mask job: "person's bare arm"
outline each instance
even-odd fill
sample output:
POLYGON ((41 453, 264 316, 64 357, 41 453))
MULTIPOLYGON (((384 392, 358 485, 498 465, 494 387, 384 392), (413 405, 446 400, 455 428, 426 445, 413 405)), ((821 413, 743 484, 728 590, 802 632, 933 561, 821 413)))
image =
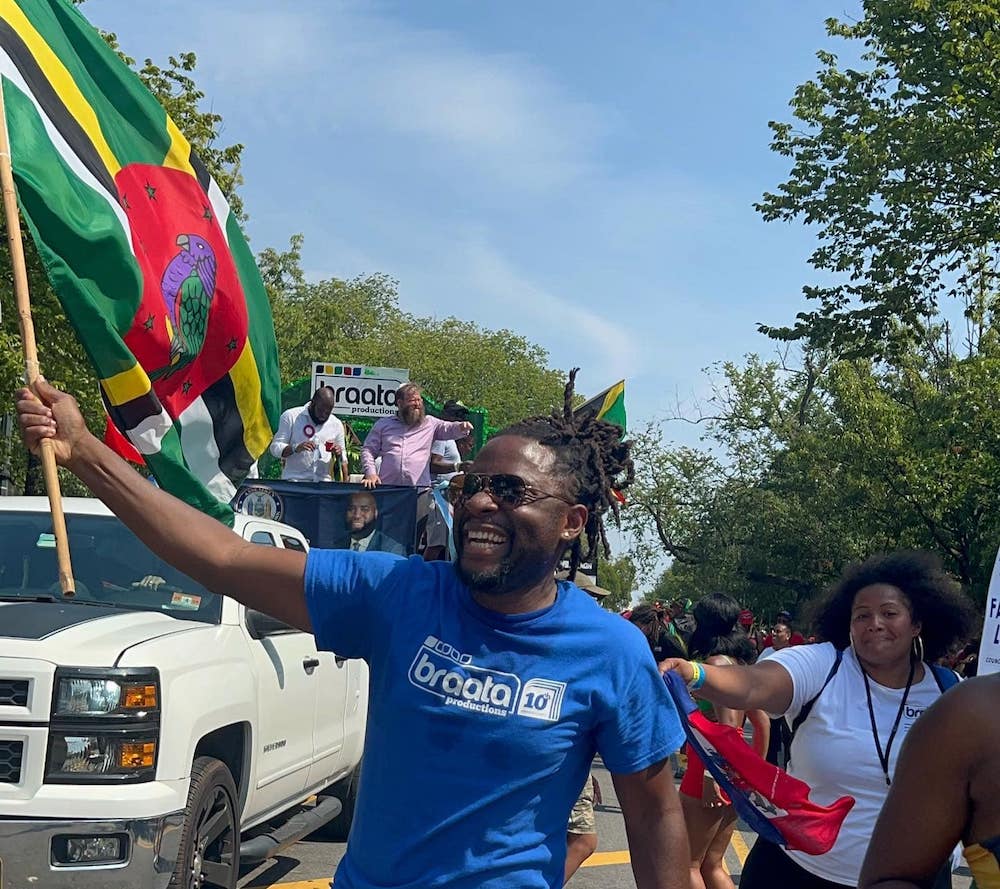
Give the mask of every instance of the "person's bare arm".
MULTIPOLYGON (((751 666, 728 666, 702 665, 705 677, 704 685, 696 693, 716 705, 746 711, 757 709, 772 713, 784 713, 791 704, 794 689, 791 677, 787 670, 777 663, 766 660, 751 666)), ((694 676, 694 668, 691 662, 685 659, 671 658, 659 663, 661 674, 673 669, 686 682, 691 682, 694 676)))
MULTIPOLYGON (((984 738, 978 715, 996 709, 996 698, 976 687, 976 680, 970 680, 939 699, 913 724, 901 749, 892 784, 876 824, 861 873, 858 889, 917 889, 929 886, 963 834, 971 817, 970 780, 978 754, 977 748, 984 738)), ((987 731, 986 742, 993 743, 987 731)))
POLYGON ((466 437, 471 434, 474 430, 472 423, 468 421, 446 421, 438 419, 435 425, 434 436, 434 440, 455 440, 466 437))
POLYGON ((98 497, 158 556, 204 585, 208 590, 226 595, 308 632, 312 630, 304 593, 305 555, 299 552, 247 543, 218 521, 202 513, 148 482, 88 431, 75 399, 40 380, 37 385, 41 401, 25 388, 17 393, 17 411, 25 444, 36 455, 44 438, 52 439, 57 462, 74 473, 98 497))
POLYGON ((753 748, 757 754, 763 758, 766 756, 769 744, 771 726, 769 717, 762 710, 756 709, 746 711, 746 718, 750 722, 753 729, 753 748))
POLYGON ((382 483, 375 469, 375 460, 381 453, 381 426, 376 422, 366 437, 362 447, 361 456, 361 463, 363 475, 363 487, 372 488, 382 483))
POLYGON ((442 455, 432 453, 430 460, 430 468, 432 473, 437 475, 450 473, 458 471, 460 463, 449 460, 442 455))
POLYGON ((684 820, 668 760, 664 760, 635 774, 613 774, 612 778, 625 821, 633 872, 637 889, 689 889, 689 854, 688 841, 684 820))

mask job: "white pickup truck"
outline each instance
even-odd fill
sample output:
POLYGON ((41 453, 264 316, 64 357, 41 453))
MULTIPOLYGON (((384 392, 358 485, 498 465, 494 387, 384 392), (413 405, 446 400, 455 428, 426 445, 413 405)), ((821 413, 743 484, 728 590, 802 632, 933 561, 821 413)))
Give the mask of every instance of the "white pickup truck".
MULTIPOLYGON (((0 498, 0 889, 194 889, 236 886, 241 859, 265 859, 318 827, 345 835, 352 812, 367 715, 368 674, 366 664, 317 651, 313 637, 207 590, 157 558, 96 499, 64 500, 77 595, 65 600, 58 589, 51 519, 45 498, 0 498)), ((256 544, 304 550, 308 544, 296 529, 265 519, 237 514, 235 531, 256 544)))

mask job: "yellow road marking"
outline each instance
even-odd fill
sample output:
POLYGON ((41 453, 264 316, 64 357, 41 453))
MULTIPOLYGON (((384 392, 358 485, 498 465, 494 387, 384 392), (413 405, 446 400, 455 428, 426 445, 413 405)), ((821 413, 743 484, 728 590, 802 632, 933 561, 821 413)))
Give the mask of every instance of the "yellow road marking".
POLYGON ((630 863, 630 853, 625 849, 624 851, 604 852, 599 852, 595 853, 582 864, 581 867, 588 867, 614 865, 626 864, 630 863))
POLYGON ((739 829, 732 834, 731 844, 735 850, 741 865, 744 865, 750 850, 739 829))
POLYGON ((259 884, 255 884, 247 889, 330 889, 331 879, 330 877, 318 880, 311 880, 287 883, 273 884, 269 883, 259 884))
MULTIPOLYGON (((626 850, 621 851, 599 852, 595 853, 583 863, 581 867, 609 866, 626 864, 630 864, 630 853, 626 850)), ((330 878, 274 884, 255 884, 247 889, 329 889, 330 878)), ((731 843, 741 865, 745 863, 749 850, 746 842, 739 831, 734 831, 731 843)), ((730 873, 728 865, 724 862, 725 872, 730 873)))

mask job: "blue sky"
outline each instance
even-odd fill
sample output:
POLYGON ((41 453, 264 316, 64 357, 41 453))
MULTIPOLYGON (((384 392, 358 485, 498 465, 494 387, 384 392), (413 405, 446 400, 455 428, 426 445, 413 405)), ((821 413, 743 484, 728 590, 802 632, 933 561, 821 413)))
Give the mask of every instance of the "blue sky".
MULTIPOLYGON (((417 314, 456 316, 520 332, 547 349, 554 367, 582 366, 577 388, 588 396, 625 376, 630 423, 635 428, 680 409, 691 412, 709 390, 703 367, 753 351, 773 354, 775 345, 756 332, 756 323, 788 323, 804 305, 800 286, 813 278, 805 262, 814 242, 805 227, 762 223, 751 204, 783 179, 789 164, 769 151, 768 119, 786 120, 793 88, 816 71, 815 50, 831 45, 822 27, 825 17, 857 14, 858 4, 835 0, 758 0, 754 3, 605 2, 413 2, 341 3, 336 0, 88 0, 82 9, 95 25, 117 33, 125 51, 139 59, 192 50, 198 53, 197 82, 225 123, 224 141, 245 143, 243 192, 253 248, 284 247, 293 232, 305 234, 304 264, 311 278, 387 273, 399 280, 402 307, 417 314)), ((668 435, 691 439, 691 428, 672 423, 668 435)))

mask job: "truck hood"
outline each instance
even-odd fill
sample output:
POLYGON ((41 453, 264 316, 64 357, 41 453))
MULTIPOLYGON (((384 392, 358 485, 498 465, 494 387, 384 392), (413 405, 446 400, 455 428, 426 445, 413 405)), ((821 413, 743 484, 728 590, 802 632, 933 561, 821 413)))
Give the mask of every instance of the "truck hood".
POLYGON ((158 612, 127 611, 107 606, 78 604, 69 602, 0 602, 0 636, 4 656, 32 658, 82 666, 113 666, 122 652, 131 646, 162 636, 205 629, 211 626, 200 622, 181 620, 158 612))

